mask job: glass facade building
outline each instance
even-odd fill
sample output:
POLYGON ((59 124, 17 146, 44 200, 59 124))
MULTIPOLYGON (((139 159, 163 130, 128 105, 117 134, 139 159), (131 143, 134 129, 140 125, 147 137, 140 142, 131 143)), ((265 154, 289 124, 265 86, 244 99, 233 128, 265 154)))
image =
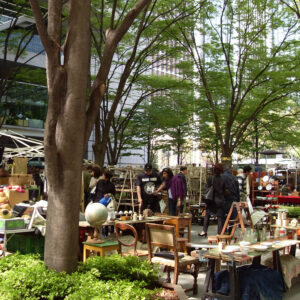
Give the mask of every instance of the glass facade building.
POLYGON ((6 101, 0 104, 0 112, 1 118, 4 118, 4 125, 10 125, 19 126, 35 128, 44 128, 44 123, 46 118, 48 101, 48 95, 46 87, 27 83, 15 82, 12 86, 8 91, 6 95, 6 101))

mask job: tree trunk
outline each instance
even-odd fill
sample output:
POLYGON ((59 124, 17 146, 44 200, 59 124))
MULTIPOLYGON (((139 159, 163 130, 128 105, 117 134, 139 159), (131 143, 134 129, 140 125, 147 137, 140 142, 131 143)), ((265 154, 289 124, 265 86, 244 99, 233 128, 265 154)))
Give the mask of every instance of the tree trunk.
POLYGON ((100 116, 98 113, 95 123, 95 142, 92 146, 94 154, 95 159, 95 163, 101 167, 103 167, 105 159, 106 148, 105 144, 103 147, 103 143, 101 139, 100 120, 100 116))
POLYGON ((226 147, 225 146, 223 152, 222 150, 221 159, 221 163, 223 164, 224 170, 229 169, 233 168, 232 167, 232 151, 226 147))
POLYGON ((102 63, 93 85, 90 98, 87 106, 86 97, 89 84, 88 80, 90 72, 89 58, 91 49, 90 44, 90 0, 68 0, 68 12, 67 35, 63 46, 61 48, 62 30, 62 20, 63 2, 59 0, 48 0, 48 22, 46 28, 38 0, 30 0, 38 31, 47 55, 47 82, 49 98, 47 118, 45 128, 44 142, 46 166, 46 173, 49 190, 47 218, 47 226, 45 246, 45 262, 48 267, 57 271, 73 272, 77 269, 78 232, 82 163, 84 152, 87 146, 90 135, 99 111, 100 104, 105 91, 105 84, 116 47, 139 13, 150 0, 139 0, 116 29, 111 29, 106 32, 106 40, 102 63), (64 54, 62 65, 61 50, 64 54))
MULTIPOLYGON (((111 122, 111 120, 106 120, 105 123, 104 127, 102 131, 102 136, 98 138, 97 139, 97 134, 95 137, 95 144, 93 145, 93 149, 95 157, 95 161, 97 165, 103 166, 105 161, 105 157, 107 146, 108 141, 109 137, 111 122)), ((96 121, 95 125, 95 129, 96 131, 99 130, 100 132, 100 117, 98 125, 96 121)))
POLYGON ((258 165, 258 143, 259 139, 258 134, 258 130, 257 119, 254 120, 255 137, 255 165, 258 165))

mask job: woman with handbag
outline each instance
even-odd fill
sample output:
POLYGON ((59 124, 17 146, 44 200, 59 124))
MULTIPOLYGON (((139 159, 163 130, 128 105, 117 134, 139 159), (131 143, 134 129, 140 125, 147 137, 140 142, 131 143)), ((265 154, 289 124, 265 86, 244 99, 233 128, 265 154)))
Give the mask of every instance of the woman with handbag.
POLYGON ((206 214, 204 218, 203 231, 197 235, 206 237, 209 224, 210 216, 217 216, 218 224, 218 234, 220 234, 222 230, 223 226, 225 211, 225 200, 224 196, 226 187, 225 186, 225 182, 221 176, 223 172, 223 165, 219 163, 214 165, 213 171, 214 175, 208 179, 206 187, 207 193, 212 186, 213 188, 213 197, 212 201, 207 201, 206 214))

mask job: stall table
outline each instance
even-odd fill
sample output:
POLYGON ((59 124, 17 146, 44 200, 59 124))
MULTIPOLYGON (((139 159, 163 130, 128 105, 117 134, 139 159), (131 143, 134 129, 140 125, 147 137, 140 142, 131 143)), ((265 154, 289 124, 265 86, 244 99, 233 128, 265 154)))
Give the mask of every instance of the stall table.
POLYGON ((296 204, 300 204, 300 196, 278 196, 278 200, 279 204, 289 203, 296 204))
MULTIPOLYGON (((200 251, 199 255, 199 259, 202 261, 208 260, 209 264, 209 268, 207 272, 204 284, 204 292, 201 299, 204 300, 208 298, 211 299, 217 298, 221 300, 223 299, 234 300, 240 300, 240 295, 239 280, 238 280, 236 264, 252 260, 252 264, 260 264, 262 254, 272 253, 273 257, 273 269, 281 273, 283 277, 281 264, 280 259, 280 255, 279 251, 287 247, 291 247, 290 252, 291 255, 295 256, 296 246, 300 241, 294 240, 280 240, 281 243, 274 248, 270 248, 262 252, 253 250, 253 249, 249 252, 247 256, 243 256, 229 255, 220 253, 217 248, 213 249, 206 252, 200 251), (214 275, 215 269, 215 265, 221 261, 225 261, 228 265, 229 275, 230 293, 227 295, 217 293, 212 290, 212 286, 214 275)), ((273 243, 276 240, 272 240, 273 243)))
POLYGON ((139 242, 146 243, 145 228, 145 224, 148 223, 155 223, 162 224, 165 220, 169 220, 172 219, 172 216, 151 216, 153 217, 149 217, 142 220, 135 220, 137 221, 130 220, 120 221, 116 221, 116 223, 120 223, 127 224, 134 226, 136 228, 138 235, 139 242))
POLYGON ((24 233, 33 232, 36 230, 34 229, 0 229, 0 234, 4 235, 3 248, 2 254, 4 258, 4 255, 5 257, 7 243, 11 237, 15 234, 20 233, 24 233), (7 235, 12 235, 9 237, 7 237, 7 235))

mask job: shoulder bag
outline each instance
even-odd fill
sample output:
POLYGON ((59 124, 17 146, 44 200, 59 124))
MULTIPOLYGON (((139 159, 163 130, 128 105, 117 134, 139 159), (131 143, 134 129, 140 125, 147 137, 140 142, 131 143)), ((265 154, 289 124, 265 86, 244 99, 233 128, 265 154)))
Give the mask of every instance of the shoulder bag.
POLYGON ((212 184, 209 188, 207 192, 202 196, 202 201, 207 204, 213 203, 214 201, 214 186, 213 188, 214 176, 212 179, 212 184))

